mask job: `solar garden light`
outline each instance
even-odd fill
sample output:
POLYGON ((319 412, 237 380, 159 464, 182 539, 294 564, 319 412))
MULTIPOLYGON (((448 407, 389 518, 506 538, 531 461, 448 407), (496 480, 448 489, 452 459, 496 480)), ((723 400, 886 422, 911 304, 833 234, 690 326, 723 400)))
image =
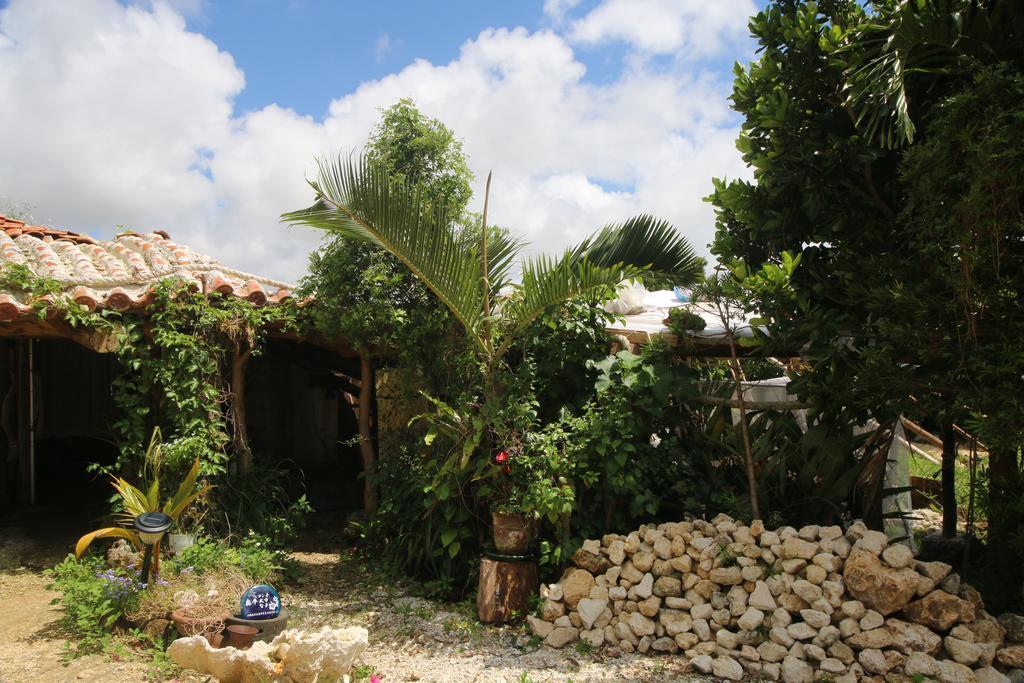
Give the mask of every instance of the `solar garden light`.
POLYGON ((145 552, 140 579, 142 583, 148 584, 154 546, 159 543, 168 529, 172 526, 173 520, 169 515, 161 512, 146 512, 135 517, 133 522, 134 528, 138 531, 140 539, 145 546, 145 552))

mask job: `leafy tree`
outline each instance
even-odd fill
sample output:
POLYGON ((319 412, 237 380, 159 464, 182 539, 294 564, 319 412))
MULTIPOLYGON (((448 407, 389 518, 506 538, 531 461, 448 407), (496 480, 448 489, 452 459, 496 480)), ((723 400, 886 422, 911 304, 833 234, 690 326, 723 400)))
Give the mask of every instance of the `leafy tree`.
POLYGON ((520 282, 513 281, 512 270, 523 246, 506 235, 482 228, 478 244, 466 244, 450 221, 443 206, 430 203, 425 186, 398 182, 384 169, 367 158, 320 162, 319 179, 310 182, 317 199, 311 207, 283 215, 285 221, 318 228, 368 242, 391 252, 434 293, 460 325, 478 363, 483 394, 479 405, 461 413, 438 403, 441 419, 436 424, 460 442, 441 471, 475 471, 477 479, 489 474, 491 447, 517 441, 534 418, 522 395, 506 395, 513 379, 508 372, 507 353, 546 310, 579 297, 608 298, 625 278, 650 276, 676 283, 693 283, 701 265, 688 243, 665 222, 643 216, 604 229, 559 257, 540 256, 521 261, 520 282))
MULTIPOLYGON (((745 119, 737 145, 754 171, 754 182, 716 180, 712 199, 718 214, 714 252, 729 266, 766 272, 781 268, 785 254, 799 255, 800 263, 783 286, 756 288, 749 296, 767 325, 770 349, 801 352, 809 364, 794 377, 794 389, 824 412, 887 422, 903 412, 924 414, 942 426, 944 439, 954 446, 953 423, 971 418, 979 433, 1007 432, 1019 399, 1005 383, 1020 375, 1009 339, 1022 332, 1013 322, 1021 320, 1011 254, 1020 239, 1019 188, 1005 178, 1020 176, 1011 130, 1020 130, 1019 111, 1010 95, 985 102, 981 93, 993 94, 988 68, 998 68, 1006 93, 1014 93, 1022 58, 1022 10, 1019 3, 952 0, 875 3, 871 14, 858 2, 839 0, 817 3, 779 0, 753 18, 750 25, 761 46, 761 59, 738 71, 732 100, 745 119)), ((1004 488, 1018 467, 1019 442, 991 452, 993 466, 1005 462, 1004 488)), ((993 525, 990 547, 1013 548, 1007 526, 993 525)), ((951 475, 955 449, 946 446, 946 472, 951 475)), ((1001 498, 996 483, 992 483, 992 506, 1001 498)), ((1014 507, 1003 488, 1003 510, 1014 507)), ((999 562, 1019 572, 1020 562, 999 562)))
MULTIPOLYGON (((316 305, 310 309, 317 329, 326 336, 345 338, 361 353, 364 379, 375 384, 377 366, 383 362, 402 368, 415 378, 407 393, 413 396, 421 386, 447 399, 449 386, 462 385, 461 370, 467 365, 458 351, 439 359, 433 345, 441 337, 452 338, 452 320, 435 296, 397 259, 380 246, 334 234, 310 257, 309 274, 301 283, 302 294, 316 294, 316 305)), ((402 99, 384 111, 366 146, 368 156, 390 171, 397 183, 412 179, 423 185, 428 199, 452 216, 463 217, 471 194, 470 183, 473 178, 460 142, 446 125, 421 113, 410 99, 402 99)), ((369 511, 376 507, 376 444, 371 442, 368 434, 361 434, 360 445, 364 466, 366 503, 369 511)))
POLYGON ((472 195, 471 184, 474 178, 460 141, 443 122, 423 115, 410 98, 403 98, 383 111, 381 120, 374 129, 366 149, 367 158, 388 172, 397 183, 420 183, 430 201, 443 207, 449 217, 457 219, 462 216, 472 195))

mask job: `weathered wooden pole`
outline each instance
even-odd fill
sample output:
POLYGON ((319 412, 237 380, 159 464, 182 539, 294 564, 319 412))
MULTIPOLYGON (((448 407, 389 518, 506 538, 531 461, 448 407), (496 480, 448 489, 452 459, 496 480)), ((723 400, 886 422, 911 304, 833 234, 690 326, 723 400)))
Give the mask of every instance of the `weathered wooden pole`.
POLYGON ((364 487, 364 510, 367 515, 373 514, 376 510, 378 505, 378 498, 376 486, 376 474, 377 456, 372 424, 374 396, 375 373, 372 361, 365 352, 360 355, 360 389, 358 403, 358 422, 360 450, 363 465, 364 487))

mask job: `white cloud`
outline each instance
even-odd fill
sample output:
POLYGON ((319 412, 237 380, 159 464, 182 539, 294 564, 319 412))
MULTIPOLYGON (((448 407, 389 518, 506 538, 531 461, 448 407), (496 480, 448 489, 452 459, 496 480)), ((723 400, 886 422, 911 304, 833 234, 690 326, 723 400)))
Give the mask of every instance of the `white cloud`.
MULTIPOLYGON (((738 43, 747 37, 746 18, 757 10, 753 0, 608 0, 570 24, 569 35, 573 41, 592 44, 610 41, 624 41, 644 51, 654 53, 672 53, 683 51, 688 58, 703 57, 719 53, 728 45, 738 43)), ((564 0, 550 0, 554 12, 565 12, 564 0)))
MULTIPOLYGON (((589 82, 570 40, 552 31, 489 29, 463 45, 457 58, 442 66, 420 61, 335 99, 321 122, 276 105, 235 117, 231 102, 245 83, 232 58, 203 36, 188 32, 181 17, 170 6, 125 7, 111 0, 71 2, 15 0, 0 16, 0 93, 0 194, 36 205, 36 217, 52 219, 66 228, 94 231, 117 223, 169 229, 173 237, 214 255, 229 265, 284 279, 297 279, 320 235, 279 225, 278 214, 308 204, 311 194, 304 180, 315 157, 360 147, 384 108, 401 97, 412 97, 426 114, 442 119, 462 137, 477 179, 477 209, 487 171, 493 169, 491 214, 494 221, 524 233, 538 251, 564 248, 603 224, 648 211, 673 221, 701 251, 713 234, 713 212, 703 201, 713 175, 747 175, 733 144, 737 126, 727 107, 728 86, 718 77, 677 67, 648 69, 643 59, 628 63, 615 81, 599 85, 589 82)), ((611 0, 578 21, 583 21, 618 1, 611 0)), ((705 50, 692 44, 684 36, 681 49, 705 50)))

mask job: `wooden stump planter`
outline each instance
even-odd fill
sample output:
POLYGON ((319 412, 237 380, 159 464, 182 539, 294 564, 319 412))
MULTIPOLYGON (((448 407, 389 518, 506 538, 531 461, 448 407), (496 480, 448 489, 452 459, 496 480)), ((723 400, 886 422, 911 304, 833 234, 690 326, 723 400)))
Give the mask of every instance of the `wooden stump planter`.
POLYGON ((496 555, 485 555, 481 562, 477 605, 480 622, 498 624, 524 617, 528 612, 530 598, 538 587, 538 572, 535 557, 515 557, 496 555))

